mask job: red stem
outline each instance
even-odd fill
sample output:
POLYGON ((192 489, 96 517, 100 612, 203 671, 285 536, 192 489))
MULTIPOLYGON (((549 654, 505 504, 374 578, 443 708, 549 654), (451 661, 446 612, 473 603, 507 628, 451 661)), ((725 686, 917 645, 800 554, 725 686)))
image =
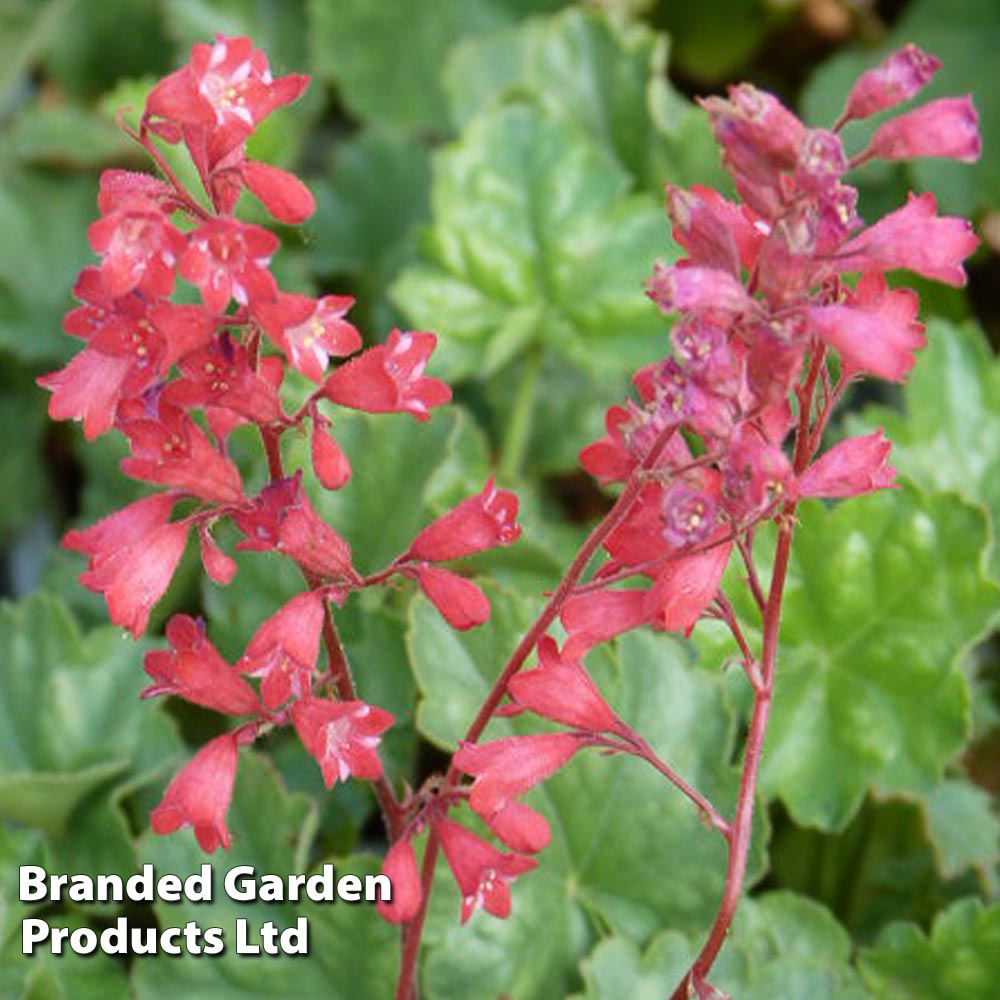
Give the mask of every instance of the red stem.
MULTIPOLYGON (((465 742, 476 742, 504 696, 508 683, 518 671, 553 620, 606 537, 623 518, 644 484, 644 474, 654 468, 677 428, 672 426, 662 431, 645 459, 632 473, 627 484, 611 509, 592 531, 580 548, 566 572, 533 624, 513 651, 465 734, 465 742)), ((397 983, 396 1000, 412 1000, 416 987, 416 972, 421 936, 440 844, 437 830, 432 826, 427 839, 422 869, 422 900, 417 913, 403 930, 403 950, 397 983)), ((445 776, 444 787, 446 791, 457 783, 461 775, 452 762, 445 776)))
MULTIPOLYGON (((687 1000, 691 997, 704 995, 707 976, 724 942, 743 890, 752 829, 757 780, 770 709, 779 636, 781 609, 795 524, 796 501, 788 501, 783 506, 780 516, 774 563, 763 616, 763 632, 760 668, 760 684, 754 688, 754 703, 745 749, 735 814, 730 837, 725 886, 716 916, 707 940, 687 973, 672 993, 671 1000, 687 1000)), ((808 372, 797 394, 800 408, 793 462, 795 474, 803 472, 813 453, 812 442, 818 439, 817 429, 828 418, 830 410, 826 407, 813 428, 810 421, 814 391, 825 361, 825 347, 817 346, 813 351, 808 372)))

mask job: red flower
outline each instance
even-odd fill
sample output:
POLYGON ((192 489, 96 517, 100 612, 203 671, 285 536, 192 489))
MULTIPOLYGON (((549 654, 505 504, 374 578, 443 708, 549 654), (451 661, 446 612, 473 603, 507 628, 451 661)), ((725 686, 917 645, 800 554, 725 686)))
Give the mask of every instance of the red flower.
POLYGON ((165 402, 159 404, 151 414, 140 400, 127 400, 119 406, 118 426, 129 439, 133 453, 121 461, 121 469, 127 475, 150 482, 172 485, 204 500, 226 503, 242 498, 242 485, 239 473, 232 461, 211 445, 204 433, 185 413, 165 402))
POLYGON ((500 809, 512 798, 526 791, 559 769, 584 745, 573 732, 564 731, 501 738, 484 744, 461 742, 453 760, 456 767, 476 777, 469 800, 473 810, 487 817, 500 809))
POLYGON ((467 498, 419 532, 410 547, 408 555, 417 559, 436 561, 448 560, 471 554, 500 545, 510 544, 520 536, 521 528, 515 523, 518 509, 518 498, 513 492, 496 488, 492 476, 479 494, 467 498))
POLYGON ((264 228, 229 218, 215 218, 204 222, 188 236, 188 243, 179 263, 180 273, 199 288, 206 307, 217 313, 224 312, 233 297, 240 304, 273 300, 278 292, 275 282, 268 268, 271 257, 280 245, 279 237, 264 228))
POLYGON ((212 406, 225 408, 255 423, 265 424, 276 420, 282 414, 276 387, 250 367, 246 347, 225 333, 200 350, 188 354, 179 362, 182 377, 171 382, 165 389, 161 398, 166 402, 185 408, 212 406))
POLYGON ((185 826, 192 826, 201 849, 211 853, 220 845, 228 849, 230 845, 230 836, 225 821, 232 794, 238 760, 238 743, 237 734, 234 730, 217 737, 205 744, 171 782, 161 802, 149 816, 154 831, 161 834, 171 832, 185 826))
POLYGON ((894 486, 896 471, 887 461, 893 443, 885 438, 880 427, 877 432, 845 439, 837 443, 805 470, 798 482, 798 495, 805 497, 811 496, 832 498, 852 496, 894 486))
POLYGON ((970 94, 960 97, 942 98, 929 102, 884 123, 877 128, 862 158, 877 157, 894 160, 921 157, 944 157, 972 163, 981 155, 982 143, 979 131, 979 119, 970 94))
POLYGON ((408 412, 418 419, 429 419, 429 408, 448 402, 451 398, 451 390, 444 381, 423 375, 426 363, 436 344, 436 335, 425 332, 403 332, 393 329, 385 344, 372 347, 335 370, 326 381, 323 391, 331 400, 342 405, 370 412, 408 412))
POLYGON ((351 550, 348 542, 320 518, 312 506, 306 494, 300 488, 294 505, 285 511, 281 519, 278 535, 278 548, 293 558, 305 568, 322 576, 348 582, 356 579, 351 560, 351 550))
POLYGON ((246 159, 240 169, 241 176, 249 189, 257 196, 271 214, 280 221, 289 224, 299 224, 314 213, 316 205, 315 198, 303 182, 295 174, 265 163, 246 159))
POLYGON ((635 589, 612 589, 573 596, 564 603, 560 613, 560 619, 568 635, 563 648, 563 656, 570 658, 581 656, 589 649, 618 634, 635 628, 649 620, 645 604, 646 591, 635 589))
POLYGON ((237 570, 236 562, 229 556, 215 543, 205 522, 200 522, 199 527, 199 542, 201 561, 207 575, 216 583, 224 585, 231 581, 237 570))
POLYGON ((926 343, 923 324, 916 320, 919 302, 916 292, 905 288, 890 290, 881 274, 870 271, 858 280, 854 304, 838 304, 812 307, 809 311, 810 323, 817 334, 840 353, 844 367, 851 372, 867 372, 892 381, 903 381, 915 362, 915 352, 926 343))
POLYGON ((929 81, 940 66, 940 61, 911 43, 885 58, 878 66, 863 73, 856 82, 847 99, 842 121, 865 118, 910 99, 929 81))
POLYGON ((291 697, 302 697, 309 693, 311 677, 317 660, 324 617, 324 600, 316 591, 308 591, 295 596, 259 626, 236 667, 246 674, 262 678, 261 695, 267 709, 277 709, 291 697))
POLYGON ((357 351, 363 344, 356 328, 343 317, 356 301, 351 297, 331 295, 316 299, 301 295, 279 292, 274 302, 255 304, 255 312, 265 330, 276 344, 283 350, 293 367, 315 382, 322 382, 330 356, 342 357, 357 351))
POLYGON ((465 922, 480 905, 496 917, 504 918, 509 915, 511 907, 510 884, 518 875, 537 867, 537 861, 521 855, 499 851, 491 845, 459 824, 442 818, 436 824, 444 853, 462 894, 461 921, 465 922))
POLYGON ((86 529, 68 531, 63 540, 64 547, 89 555, 88 568, 79 578, 87 588, 104 594, 112 621, 129 630, 136 638, 146 629, 151 608, 167 589, 185 547, 188 528, 183 521, 167 523, 178 497, 169 493, 160 493, 134 502, 100 520, 86 529))
POLYGON ((490 617, 490 602, 479 586, 472 581, 444 569, 421 563, 415 570, 419 584, 423 592, 453 628, 464 630, 480 625, 490 617))
POLYGON ((108 295, 116 297, 138 288, 155 298, 167 297, 173 292, 175 269, 186 244, 185 238, 166 218, 159 203, 138 195, 125 199, 120 199, 114 208, 90 225, 87 237, 94 252, 103 256, 101 270, 108 295))
POLYGON ((739 313, 755 309, 755 302, 747 293, 740 280, 727 270, 721 270, 713 267, 691 266, 684 264, 666 265, 658 261, 646 286, 647 295, 656 302, 665 313, 681 310, 688 311, 714 310, 724 312, 739 313))
POLYGON ((539 668, 520 673, 511 680, 507 689, 511 698, 520 705, 544 717, 563 724, 597 732, 617 729, 618 720, 579 661, 561 657, 555 642, 550 636, 543 636, 538 645, 539 668))
POLYGON ((82 420, 85 438, 92 439, 110 430, 114 423, 117 408, 133 366, 128 358, 109 355, 86 347, 73 357, 64 368, 39 377, 37 383, 53 392, 48 405, 48 414, 52 420, 82 420))
POLYGON ((142 698, 163 694, 175 694, 190 702, 221 712, 235 715, 254 714, 261 711, 260 702, 252 686, 221 656, 207 637, 202 623, 186 615, 174 615, 166 627, 166 638, 172 649, 148 651, 144 659, 144 668, 155 682, 142 692, 142 698))
POLYGON ((520 853, 536 853, 544 849, 551 840, 551 829, 544 816, 525 804, 515 799, 509 799, 498 809, 482 817, 494 834, 507 846, 520 853))
POLYGON ((645 599, 645 612, 654 627, 664 630, 689 632, 708 605, 715 597, 732 548, 731 540, 699 554, 670 560, 665 563, 645 599))
POLYGON ((294 725, 306 749, 319 762, 326 786, 330 788, 337 780, 346 781, 348 777, 373 778, 382 776, 383 768, 376 749, 383 733, 394 721, 391 713, 361 701, 336 701, 308 698, 293 703, 292 714, 294 725))
POLYGON ((409 837, 398 841, 390 847, 385 857, 382 868, 382 874, 388 878, 392 887, 392 900, 388 902, 380 899, 376 902, 376 909, 384 919, 392 923, 401 923, 412 919, 418 912, 422 898, 421 883, 414 850, 409 837))
POLYGON ((321 416, 318 412, 314 412, 312 422, 311 449, 311 458, 314 470, 322 485, 328 489, 335 490, 342 488, 350 479, 351 469, 349 459, 333 436, 329 432, 330 422, 321 416))
POLYGON ((194 44, 188 63, 159 82, 148 95, 145 116, 153 129, 169 141, 178 141, 182 130, 207 133, 209 164, 214 163, 246 138, 261 120, 275 108, 298 98, 308 85, 309 78, 301 75, 287 75, 276 79, 272 76, 266 56, 246 36, 228 37, 219 34, 213 44, 194 44))
POLYGON ((960 287, 965 285, 967 279, 962 263, 980 243, 967 220, 955 217, 941 217, 936 214, 936 201, 931 193, 910 195, 906 205, 887 215, 844 246, 836 257, 838 270, 887 270, 905 268, 932 279, 960 287))

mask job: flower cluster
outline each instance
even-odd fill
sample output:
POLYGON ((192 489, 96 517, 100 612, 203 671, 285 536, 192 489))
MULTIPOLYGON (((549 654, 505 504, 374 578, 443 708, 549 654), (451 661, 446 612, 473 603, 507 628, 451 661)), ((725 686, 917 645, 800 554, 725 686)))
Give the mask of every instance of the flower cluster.
MULTIPOLYGON (((548 633, 537 637, 538 668, 513 674, 502 692, 510 698, 504 714, 529 710, 563 729, 461 744, 452 767, 474 779, 462 796, 512 854, 455 834, 444 814, 459 796, 435 798, 426 811, 463 889, 463 918, 478 904, 501 916, 510 905, 506 885, 550 839, 546 820, 518 798, 588 745, 635 754, 657 767, 685 792, 736 852, 747 849, 734 828, 707 800, 665 765, 604 700, 580 659, 594 646, 639 626, 688 634, 702 617, 717 617, 732 627, 755 695, 769 699, 776 629, 761 658, 752 653, 720 584, 732 554, 740 551, 761 613, 770 605, 780 611, 780 588, 765 596, 753 566, 753 531, 765 521, 793 524, 795 505, 805 498, 845 498, 895 485, 889 442, 880 432, 844 439, 820 454, 824 430, 849 381, 863 373, 894 381, 905 379, 924 340, 915 291, 890 286, 885 273, 902 268, 955 286, 965 283, 963 263, 979 242, 964 219, 939 216, 932 194, 911 195, 907 204, 867 227, 857 213, 858 191, 843 178, 868 160, 937 156, 973 161, 981 150, 976 113, 969 97, 936 100, 882 123, 863 150, 850 156, 841 135, 845 125, 910 100, 938 69, 936 59, 909 45, 860 78, 832 129, 809 128, 772 95, 745 84, 702 102, 741 202, 707 188, 666 186, 666 209, 684 258, 655 266, 646 291, 665 314, 674 314, 669 355, 634 374, 637 398, 607 411, 606 435, 581 451, 581 465, 603 484, 624 483, 624 491, 599 530, 605 558, 587 582, 570 587, 553 606, 567 635, 561 651, 548 633)), ((417 911, 420 889, 411 850, 398 845, 386 865, 406 880, 408 906, 393 911, 397 920, 417 911)))
POLYGON ((203 622, 176 614, 166 627, 167 649, 147 653, 144 665, 153 682, 143 696, 170 694, 243 721, 205 745, 171 783, 151 822, 159 833, 191 825, 203 849, 230 845, 226 817, 237 769, 238 748, 274 726, 293 726, 329 786, 349 778, 382 779, 378 743, 394 717, 357 697, 342 663, 329 603, 396 576, 413 578, 450 623, 461 630, 484 622, 490 603, 476 583, 441 564, 517 538, 517 497, 491 482, 422 530, 390 565, 366 578, 355 569, 348 539, 320 516, 303 485, 302 469, 285 474, 280 444, 283 433, 311 424, 311 465, 322 487, 333 490, 348 484, 352 466, 332 432, 331 406, 348 407, 374 413, 407 413, 423 421, 452 395, 447 384, 423 372, 437 341, 433 333, 392 331, 385 342, 362 350, 362 335, 345 317, 353 302, 348 296, 294 294, 280 289, 270 267, 280 241, 269 229, 237 219, 234 209, 246 189, 281 223, 301 223, 316 207, 311 192, 294 174, 247 157, 246 141, 267 114, 299 98, 309 81, 302 75, 273 76, 265 56, 246 38, 219 36, 213 44, 196 44, 189 62, 151 89, 138 130, 125 129, 150 153, 164 177, 113 169, 101 175, 98 218, 88 236, 100 263, 82 270, 74 290, 81 304, 66 316, 65 329, 86 343, 67 366, 39 380, 52 393, 48 410, 53 418, 81 420, 88 439, 116 429, 130 444, 122 472, 162 488, 63 540, 89 559, 81 582, 105 596, 111 619, 137 637, 146 630, 151 610, 167 589, 194 532, 205 573, 220 586, 231 582, 238 564, 212 537, 216 524, 227 518, 242 536, 236 549, 280 552, 299 565, 306 587, 261 623, 236 664, 228 663, 210 642, 203 622), (251 492, 227 447, 233 430, 244 423, 258 428, 270 472, 269 482, 251 492), (185 149, 202 184, 199 197, 182 184, 162 143, 185 149), (316 386, 292 413, 284 409, 281 391, 289 367, 316 386), (190 285, 182 303, 171 300, 181 281, 190 285))
POLYGON ((580 462, 601 484, 623 484, 614 505, 594 529, 499 674, 446 771, 401 798, 384 775, 378 745, 394 717, 358 697, 331 609, 357 590, 401 578, 414 581, 452 627, 465 630, 485 622, 491 606, 478 584, 445 564, 518 539, 518 498, 492 481, 423 528, 390 564, 366 576, 354 566, 347 525, 328 524, 310 498, 301 469, 285 472, 281 443, 284 433, 309 428, 311 469, 325 490, 342 489, 352 478, 352 464, 335 436, 336 406, 425 419, 451 396, 449 386, 424 372, 437 340, 431 332, 397 330, 368 348, 347 317, 351 298, 283 292, 270 267, 280 241, 269 229, 238 220, 233 211, 246 190, 279 222, 297 224, 312 213, 315 199, 297 176, 246 156, 246 141, 266 115, 301 96, 308 78, 272 75, 266 58, 247 38, 220 38, 193 48, 189 63, 152 88, 135 139, 150 153, 164 177, 107 170, 88 237, 101 263, 82 270, 64 327, 86 344, 64 369, 43 377, 53 418, 81 420, 87 438, 117 430, 130 444, 121 471, 159 489, 63 540, 89 560, 81 582, 105 596, 112 620, 139 637, 195 533, 204 571, 219 586, 231 583, 239 567, 212 532, 224 518, 239 535, 237 550, 282 553, 300 568, 305 587, 260 623, 235 664, 220 655, 199 619, 176 614, 165 627, 168 647, 146 654, 147 696, 174 695, 239 721, 204 745, 171 783, 150 821, 159 832, 190 826, 206 851, 231 842, 226 823, 240 748, 278 725, 293 728, 329 786, 355 777, 373 781, 390 837, 384 864, 394 895, 378 907, 387 920, 405 923, 398 996, 412 996, 420 934, 439 848, 459 885, 463 922, 479 907, 502 918, 511 910, 511 881, 533 868, 551 836, 548 822, 523 797, 587 746, 641 757, 677 786, 728 844, 727 890, 709 938, 674 997, 716 995, 705 979, 732 919, 747 860, 756 779, 772 690, 783 591, 798 503, 811 498, 845 498, 894 485, 889 442, 880 432, 847 438, 823 450, 825 429, 847 386, 860 374, 903 381, 925 339, 915 292, 886 279, 898 268, 958 286, 977 240, 964 220, 938 215, 933 195, 921 194, 869 226, 858 216, 858 192, 844 178, 869 160, 939 155, 968 162, 979 155, 978 119, 969 97, 937 99, 882 121, 862 150, 849 154, 842 135, 848 123, 893 109, 914 97, 939 67, 934 58, 909 45, 860 77, 832 128, 810 128, 771 95, 745 84, 703 102, 740 201, 703 187, 666 187, 666 207, 683 259, 654 266, 647 294, 673 321, 664 357, 634 374, 635 398, 608 410, 605 436, 582 450, 580 462), (706 616, 724 621, 732 633, 754 698, 738 799, 732 820, 666 763, 606 701, 582 660, 598 644, 639 626, 687 634, 706 616), (737 552, 761 620, 759 652, 745 635, 722 585, 727 566, 737 552), (255 426, 267 461, 268 481, 250 490, 227 445, 235 427, 255 426), (548 729, 479 742, 492 717, 528 713, 545 720, 548 729), (755 530, 768 521, 776 525, 770 584, 765 588, 754 563, 755 530), (198 198, 179 181, 161 144, 184 147, 202 184, 198 198), (290 367, 315 387, 289 412, 282 389, 290 367), (451 818, 452 809, 468 804, 503 848, 451 818), (415 837, 427 831, 420 872, 415 837), (173 302, 179 280, 192 286, 173 302))

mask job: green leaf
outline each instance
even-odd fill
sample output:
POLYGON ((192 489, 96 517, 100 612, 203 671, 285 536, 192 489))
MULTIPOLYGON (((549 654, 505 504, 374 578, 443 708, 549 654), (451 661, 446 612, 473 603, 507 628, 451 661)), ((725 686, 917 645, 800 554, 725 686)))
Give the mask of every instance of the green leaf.
POLYGON ((121 798, 169 769, 178 745, 173 725, 159 706, 141 703, 138 696, 145 679, 140 667, 142 647, 124 640, 119 630, 108 626, 82 637, 63 606, 52 598, 38 595, 0 610, 0 815, 42 829, 51 857, 71 871, 99 866, 102 871, 132 873, 135 861, 129 832, 120 811, 121 798), (87 833, 100 832, 100 836, 88 840, 87 833))
POLYGON ((862 975, 877 1000, 993 1000, 1000 977, 1000 903, 985 907, 979 900, 967 899, 955 904, 937 916, 929 939, 913 924, 894 924, 882 934, 876 946, 863 952, 859 962, 862 975))
POLYGON ((172 50, 164 29, 160 0, 102 0, 101 4, 70 3, 58 33, 49 47, 44 67, 52 79, 67 91, 76 95, 98 93, 113 85, 121 77, 142 73, 165 74, 172 70, 172 50))
POLYGON ((1000 822, 991 804, 991 797, 986 791, 964 780, 952 779, 943 782, 922 799, 929 837, 934 846, 938 867, 944 877, 953 878, 972 868, 985 875, 990 874, 1000 860, 1000 822))
MULTIPOLYGON (((242 750, 237 781, 229 816, 232 850, 213 859, 214 891, 211 903, 155 904, 161 926, 182 926, 190 919, 202 927, 221 926, 227 946, 224 954, 211 958, 161 956, 136 959, 133 980, 137 1000, 160 1000, 164 998, 242 1000, 247 996, 285 998, 292 994, 305 1000, 354 1000, 357 996, 390 996, 395 977, 397 930, 381 920, 371 904, 295 902, 236 902, 223 889, 224 873, 238 865, 253 865, 258 876, 267 873, 282 876, 305 872, 315 819, 314 807, 305 796, 288 794, 265 757, 242 750), (280 928, 294 925, 299 916, 307 920, 310 958, 235 955, 237 918, 247 918, 253 935, 264 921, 272 921, 280 928)), ((147 834, 141 841, 142 855, 160 870, 187 876, 209 860, 199 849, 189 830, 163 837, 147 834)), ((378 861, 368 856, 333 861, 337 877, 350 872, 363 875, 378 871, 378 861)))
POLYGON ((424 0, 417 17, 407 0, 340 0, 335 4, 314 0, 309 5, 314 68, 318 75, 341 89, 345 103, 357 117, 395 126, 414 129, 443 128, 447 123, 446 104, 440 81, 441 68, 452 46, 460 40, 513 22, 521 16, 561 7, 566 0, 424 0))
POLYGON ((0 346, 24 360, 62 361, 74 352, 73 340, 61 331, 62 314, 71 306, 71 289, 78 269, 91 259, 86 237, 87 227, 95 213, 96 183, 88 176, 50 176, 40 173, 9 169, 0 163, 0 230, 5 234, 0 244, 0 346))
MULTIPOLYGON (((126 969, 120 961, 99 951, 89 955, 76 955, 66 943, 62 955, 53 955, 45 942, 37 945, 34 955, 26 956, 21 953, 20 932, 9 939, 0 955, 0 997, 4 1000, 129 1000, 131 993, 126 969)), ((66 927, 72 929, 88 925, 78 917, 50 913, 44 918, 50 927, 66 927)), ((98 935, 104 928, 95 924, 91 929, 98 935)))
POLYGON ((5 539, 14 531, 45 511, 48 499, 46 470, 42 461, 43 432, 45 424, 45 401, 40 391, 17 366, 7 361, 5 373, 0 378, 0 539, 5 539))
MULTIPOLYGON (((424 735, 442 749, 454 750, 467 729, 507 658, 532 621, 527 603, 512 591, 501 589, 488 581, 483 588, 491 602, 491 616, 482 626, 463 632, 452 629, 428 600, 420 596, 411 601, 407 643, 411 664, 422 696, 417 713, 417 727, 424 735)), ((509 723, 498 722, 493 725, 497 733, 510 731, 509 723)))
POLYGON ((393 324, 396 314, 385 298, 385 290, 404 264, 411 259, 415 251, 415 227, 429 218, 430 163, 427 147, 411 137, 383 130, 369 130, 335 147, 327 176, 312 185, 317 198, 317 212, 305 230, 312 235, 309 264, 318 275, 347 274, 358 280, 362 309, 374 310, 372 324, 380 330, 393 324))
POLYGON ((432 196, 434 223, 424 236, 422 261, 407 268, 393 287, 393 299, 416 327, 441 330, 444 336, 437 355, 438 371, 449 380, 490 377, 487 387, 494 432, 512 447, 503 466, 512 475, 523 450, 517 428, 529 428, 527 454, 552 469, 573 466, 588 429, 600 433, 600 399, 610 400, 634 367, 653 359, 663 334, 663 320, 640 290, 656 253, 672 250, 663 217, 651 195, 628 195, 629 175, 574 127, 527 105, 499 107, 469 123, 459 142, 436 155, 432 196), (553 435, 546 430, 553 425, 580 427, 582 435, 553 435), (534 371, 539 351, 542 359, 538 378, 534 371))
POLYGON ((938 910, 980 888, 978 878, 970 872, 945 882, 940 874, 940 847, 930 844, 923 798, 878 800, 869 795, 860 810, 843 830, 835 834, 800 827, 779 812, 770 848, 771 874, 775 886, 800 892, 829 907, 858 943, 871 944, 880 931, 891 921, 904 920, 927 924, 938 910))
POLYGON ((21 110, 10 126, 9 140, 14 153, 22 161, 60 168, 79 168, 96 167, 119 162, 134 154, 135 146, 131 139, 104 117, 82 106, 68 103, 51 107, 35 102, 21 110))
MULTIPOLYGON (((868 1000, 868 995, 850 965, 851 944, 845 931, 824 908, 809 899, 789 893, 772 892, 760 898, 743 900, 718 960, 709 976, 714 987, 742 1000, 868 1000)), ((672 931, 657 936, 642 955, 633 943, 615 935, 602 941, 582 965, 587 989, 573 1000, 659 1000, 681 980, 702 941, 672 931)))
MULTIPOLYGON (((918 355, 917 362, 903 391, 903 414, 886 406, 870 405, 851 424, 852 430, 862 431, 882 426, 893 442, 892 461, 901 473, 927 488, 952 489, 985 506, 989 511, 994 539, 1000 520, 1000 362, 995 358, 980 328, 972 322, 956 325, 933 319, 928 325, 928 344, 918 355)), ((1000 579, 1000 547, 993 543, 990 565, 992 577, 1000 579)))
POLYGON ((547 19, 537 19, 520 26, 461 43, 449 62, 444 81, 456 123, 461 127, 489 103, 505 97, 516 98, 528 95, 551 115, 571 123, 608 152, 632 175, 636 184, 658 190, 665 179, 678 180, 668 133, 678 128, 695 131, 690 124, 696 120, 704 134, 701 182, 711 182, 703 173, 718 173, 718 159, 705 115, 671 89, 666 80, 667 39, 636 23, 616 23, 599 11, 572 7, 547 19))
MULTIPOLYGON (((540 858, 540 871, 523 876, 518 884, 539 883, 522 891, 538 903, 520 904, 516 893, 510 928, 476 931, 492 948, 521 939, 525 927, 537 927, 530 907, 565 911, 550 933, 563 949, 581 940, 576 925, 612 928, 641 942, 662 926, 707 927, 721 892, 726 861, 723 840, 703 827, 689 802, 652 769, 638 760, 584 751, 528 799, 545 814, 553 829, 553 841, 540 858)), ((733 721, 717 677, 693 669, 680 643, 637 632, 621 640, 617 656, 595 652, 590 670, 614 708, 649 740, 658 753, 727 813, 735 801, 737 774, 731 763, 734 737, 733 721)), ((454 633, 422 599, 414 600, 411 611, 410 653, 423 699, 418 710, 418 727, 434 742, 450 747, 465 730, 525 626, 528 610, 514 594, 489 586, 493 613, 487 625, 468 633, 454 633)), ((449 940, 446 954, 432 952, 428 968, 464 969, 471 976, 475 960, 449 940)), ((554 963, 545 976, 566 975, 578 951, 535 958, 525 951, 513 954, 513 963, 554 963)), ((539 729, 537 718, 521 716, 517 721, 502 719, 490 723, 489 737, 539 729)), ((755 832, 750 882, 761 873, 766 830, 762 822, 755 832)), ((541 979, 524 997, 560 995, 556 987, 546 991, 541 979)), ((439 996, 458 997, 461 993, 442 988, 439 996)), ((455 920, 456 904, 441 920, 455 920)), ((512 989, 497 979, 497 989, 512 989)), ((440 983, 451 981, 441 970, 440 983)))
POLYGON ((958 654, 980 636, 997 606, 997 588, 983 580, 979 566, 987 531, 982 513, 951 494, 922 494, 909 486, 898 490, 855 499, 829 510, 816 503, 801 506, 785 603, 772 716, 761 771, 762 789, 782 799, 798 823, 834 830, 843 826, 859 806, 866 790, 921 792, 935 787, 946 762, 960 750, 968 734, 968 688, 956 664, 958 654))
POLYGON ((189 47, 195 43, 211 43, 216 34, 251 36, 255 45, 266 53, 275 75, 305 71, 307 56, 307 38, 303 28, 305 16, 305 0, 162 0, 163 16, 167 29, 177 42, 181 59, 187 58, 189 47))
POLYGON ((596 378, 623 378, 627 369, 651 358, 663 325, 657 310, 640 292, 654 255, 670 249, 665 221, 651 196, 628 196, 629 179, 622 169, 571 127, 527 105, 500 107, 472 121, 459 142, 436 155, 432 196, 434 223, 426 235, 423 262, 406 270, 393 289, 394 300, 418 326, 444 330, 450 341, 443 344, 446 378, 474 374, 485 342, 515 322, 518 346, 537 343, 596 378), (450 339, 470 345, 465 352, 454 352, 450 339), (524 331, 524 314, 531 317, 532 334, 524 331))
POLYGON ((793 10, 794 4, 768 2, 764 0, 703 0, 698 3, 682 4, 667 2, 659 3, 651 13, 651 22, 668 33, 673 44, 674 58, 680 68, 700 81, 724 81, 750 59, 780 16, 781 9, 793 10))
POLYGON ((0 105, 5 105, 10 91, 20 78, 47 49, 59 35, 64 17, 73 4, 73 0, 50 0, 40 3, 35 0, 8 0, 0 8, 0 105))
MULTIPOLYGON (((991 0, 914 0, 875 50, 851 50, 837 55, 813 75, 805 95, 805 106, 811 122, 827 125, 840 113, 848 91, 859 74, 905 43, 914 43, 938 57, 943 65, 932 83, 920 95, 919 100, 972 93, 979 112, 984 151, 981 159, 973 166, 934 158, 918 159, 906 168, 916 188, 935 191, 943 211, 969 215, 984 207, 1000 207, 1000 107, 995 99, 995 76, 990 67, 992 57, 1000 40, 1000 8, 991 0)), ((847 128, 844 138, 852 151, 861 148, 872 128, 868 122, 847 128)))

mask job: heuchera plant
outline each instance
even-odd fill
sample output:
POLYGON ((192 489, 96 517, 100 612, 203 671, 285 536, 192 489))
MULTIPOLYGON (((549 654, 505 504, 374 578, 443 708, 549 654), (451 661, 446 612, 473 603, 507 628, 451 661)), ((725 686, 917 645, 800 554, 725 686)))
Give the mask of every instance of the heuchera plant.
POLYGON ((357 590, 411 577, 454 629, 475 628, 491 613, 482 589, 451 566, 455 560, 518 539, 518 497, 492 482, 425 527, 389 565, 365 577, 352 566, 349 524, 329 525, 318 516, 297 470, 283 465, 282 437, 309 427, 313 470, 325 489, 348 487, 352 469, 336 438, 336 407, 427 418, 451 396, 447 384, 423 372, 437 342, 434 333, 392 331, 384 343, 364 350, 344 296, 311 297, 282 291, 269 268, 279 237, 233 215, 245 188, 281 223, 298 224, 314 210, 313 196, 294 174, 247 158, 245 142, 265 116, 303 94, 306 76, 272 77, 266 57, 245 37, 194 45, 190 62, 152 88, 137 131, 124 127, 152 158, 162 175, 105 171, 89 242, 101 261, 81 271, 65 329, 86 343, 65 368, 43 377, 53 419, 80 419, 88 439, 116 428, 131 445, 121 471, 161 489, 63 540, 89 558, 81 582, 105 596, 112 621, 140 637, 193 533, 208 577, 228 585, 237 565, 212 537, 215 524, 227 518, 241 534, 237 549, 281 552, 300 568, 304 589, 261 623, 234 665, 214 648, 201 621, 177 614, 166 625, 167 648, 146 654, 147 696, 170 694, 234 718, 233 728, 205 744, 170 784, 150 820, 160 834, 190 825, 204 850, 230 846, 226 818, 241 749, 277 727, 293 727, 328 785, 354 778, 372 782, 385 820, 392 898, 378 905, 383 918, 403 925, 397 1000, 415 997, 421 932, 437 861, 442 851, 461 891, 461 921, 480 907, 500 918, 511 912, 511 882, 535 868, 551 834, 545 820, 521 796, 585 750, 640 757, 681 790, 729 850, 725 886, 715 923, 672 999, 721 997, 708 980, 743 889, 761 755, 774 684, 783 593, 799 503, 816 498, 845 498, 894 485, 889 443, 880 432, 842 440, 823 451, 824 432, 848 385, 863 374, 901 382, 925 340, 914 290, 890 286, 885 273, 901 268, 952 285, 964 284, 963 262, 978 243, 965 220, 938 216, 933 195, 923 193, 867 227, 856 213, 857 193, 842 177, 869 160, 934 155, 972 161, 980 154, 977 116, 969 96, 936 100, 882 122, 859 153, 845 152, 841 127, 912 99, 939 67, 935 58, 909 45, 860 77, 832 129, 807 127, 772 95, 745 84, 703 102, 741 203, 706 188, 667 186, 666 209, 685 259, 654 267, 646 292, 673 320, 664 357, 634 374, 636 397, 607 411, 607 436, 582 449, 581 465, 603 484, 623 484, 613 505, 593 530, 504 666, 447 768, 413 792, 385 774, 378 746, 394 717, 358 697, 332 610, 357 590), (703 617, 721 620, 732 633, 752 696, 736 810, 729 816, 671 767, 606 701, 583 663, 588 650, 628 630, 644 627, 688 634, 703 617), (267 485, 249 493, 226 446, 233 429, 254 424, 268 463, 267 485), (760 618, 760 645, 752 644, 721 584, 729 560, 736 559, 760 618), (558 728, 480 742, 492 717, 532 712, 558 728), (204 189, 195 193, 182 184, 161 144, 185 146, 204 189), (316 386, 289 410, 279 394, 289 366, 316 386), (465 800, 491 829, 489 841, 449 816, 465 800), (178 275, 199 291, 198 303, 172 302, 178 275), (772 521, 765 558, 755 551, 755 535, 772 521), (561 647, 550 631, 558 619, 566 635, 561 647), (425 833, 420 864, 413 842, 425 833))

